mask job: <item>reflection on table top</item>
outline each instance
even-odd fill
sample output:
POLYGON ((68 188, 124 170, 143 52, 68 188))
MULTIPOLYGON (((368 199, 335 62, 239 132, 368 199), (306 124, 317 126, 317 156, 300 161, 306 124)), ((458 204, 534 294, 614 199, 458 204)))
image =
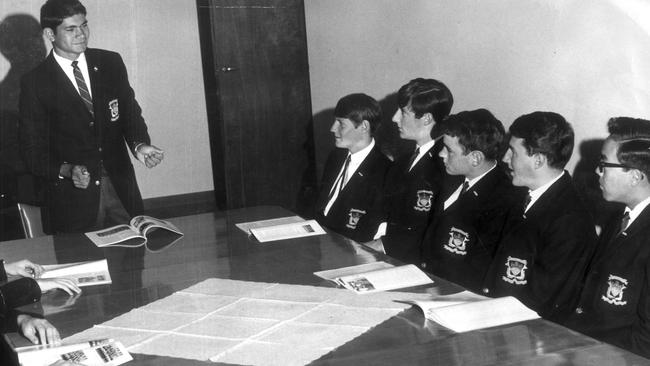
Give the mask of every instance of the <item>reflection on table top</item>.
MULTIPOLYGON (((35 262, 45 264, 76 262, 107 257, 113 285, 84 288, 82 296, 71 298, 61 292, 44 294, 40 304, 46 316, 60 331, 63 337, 71 335, 212 277, 249 281, 324 286, 334 286, 312 274, 316 271, 337 268, 380 260, 397 263, 390 258, 333 234, 261 244, 235 227, 236 223, 286 216, 293 214, 281 208, 268 206, 180 217, 171 220, 186 236, 161 252, 153 253, 143 248, 97 248, 83 235, 61 235, 0 243, 1 257, 7 261, 28 258, 35 262)), ((514 364, 556 365, 591 364, 631 365, 648 364, 649 360, 581 335, 545 320, 537 320, 460 334, 456 334, 432 322, 425 322, 420 312, 412 307, 317 360, 313 364, 340 365, 370 364, 375 365, 439 364, 444 365, 491 365, 514 364)), ((134 355, 134 365, 193 365, 201 362, 146 355, 134 355)), ((428 288, 401 290, 444 294, 458 292, 462 288, 441 279, 434 278, 434 284, 428 288)))

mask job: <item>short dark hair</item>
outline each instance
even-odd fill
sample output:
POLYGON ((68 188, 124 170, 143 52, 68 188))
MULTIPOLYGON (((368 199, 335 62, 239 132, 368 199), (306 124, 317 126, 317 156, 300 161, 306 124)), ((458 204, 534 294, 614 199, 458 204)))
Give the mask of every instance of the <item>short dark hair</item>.
POLYGON ((563 169, 571 157, 574 145, 574 132, 570 124, 559 114, 552 112, 543 112, 538 111, 518 117, 509 128, 511 136, 524 139, 523 144, 529 156, 538 153, 545 155, 549 166, 558 169, 563 169))
POLYGON ((503 125, 492 113, 485 109, 479 109, 471 111, 464 111, 447 117, 442 124, 442 132, 447 135, 458 138, 459 144, 463 146, 465 155, 471 151, 481 151, 488 160, 500 160, 504 152, 505 130, 503 125))
POLYGON ((349 119, 357 126, 365 120, 369 121, 371 134, 375 131, 381 122, 382 114, 380 105, 374 98, 362 93, 355 93, 342 97, 338 102, 334 110, 335 117, 340 118, 345 118, 349 119))
POLYGON ((47 0, 45 4, 41 7, 40 16, 40 21, 42 29, 51 28, 55 33, 57 27, 62 23, 64 19, 79 14, 87 15, 86 9, 80 1, 76 0, 47 0))
POLYGON ((628 117, 614 117, 609 119, 607 125, 609 134, 611 135, 614 140, 624 140, 645 137, 650 139, 650 121, 644 119, 628 117))
POLYGON ((617 150, 617 157, 620 163, 632 169, 637 169, 646 175, 646 177, 650 178, 650 139, 634 139, 630 140, 624 140, 619 143, 617 150))
POLYGON ((420 118, 426 113, 430 113, 436 123, 441 123, 449 114, 453 105, 453 97, 451 92, 446 85, 437 80, 433 79, 416 78, 401 87, 398 92, 398 106, 402 109, 409 106, 414 113, 416 118, 420 118))

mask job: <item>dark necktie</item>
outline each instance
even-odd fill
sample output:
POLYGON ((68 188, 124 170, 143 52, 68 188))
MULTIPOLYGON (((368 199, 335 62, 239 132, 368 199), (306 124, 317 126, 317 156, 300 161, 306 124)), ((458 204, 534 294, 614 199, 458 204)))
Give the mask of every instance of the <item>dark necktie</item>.
POLYGON ((629 211, 625 211, 625 212, 621 219, 620 227, 618 233, 619 235, 624 232, 628 225, 630 220, 629 211))
POLYGON ((411 169, 411 167, 418 156, 419 154, 419 147, 417 147, 412 155, 409 160, 409 162, 407 166, 407 171, 410 171, 411 169))
POLYGON ((82 73, 78 66, 78 61, 72 61, 73 72, 79 91, 79 93, 87 109, 94 118, 94 110, 92 101, 92 97, 90 95, 89 90, 86 83, 82 73))
POLYGON ((525 214, 526 212, 526 210, 532 199, 532 198, 529 193, 528 193, 525 198, 525 199, 523 203, 523 208, 522 206, 523 217, 526 218, 525 214))
POLYGON ((464 193, 468 191, 469 187, 469 181, 465 180, 462 185, 461 190, 459 196, 459 197, 463 195, 464 193))

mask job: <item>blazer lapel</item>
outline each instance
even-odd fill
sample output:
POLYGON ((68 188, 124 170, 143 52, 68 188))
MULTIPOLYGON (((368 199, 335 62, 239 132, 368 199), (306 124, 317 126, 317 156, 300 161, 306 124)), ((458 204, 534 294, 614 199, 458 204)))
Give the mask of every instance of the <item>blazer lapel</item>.
POLYGON ((65 96, 66 96, 70 99, 70 103, 78 108, 82 109, 85 113, 89 113, 75 86, 62 69, 54 57, 51 50, 51 52, 47 59, 47 63, 49 70, 49 75, 52 75, 53 84, 59 89, 63 91, 65 96))

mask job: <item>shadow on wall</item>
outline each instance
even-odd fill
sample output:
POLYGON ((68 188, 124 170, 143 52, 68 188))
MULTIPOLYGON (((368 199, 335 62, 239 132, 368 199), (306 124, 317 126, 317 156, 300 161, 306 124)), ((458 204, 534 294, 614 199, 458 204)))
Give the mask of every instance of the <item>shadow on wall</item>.
POLYGON ((39 203, 42 199, 37 197, 35 183, 32 177, 25 174, 25 167, 19 155, 18 148, 18 102, 20 91, 20 80, 22 76, 43 61, 46 56, 46 49, 42 34, 42 29, 37 19, 30 15, 24 14, 14 14, 6 17, 0 23, 0 52, 10 64, 10 68, 5 77, 0 83, 0 192, 2 197, 0 204, 3 211, 2 224, 2 239, 13 232, 13 220, 4 216, 6 210, 12 210, 15 206, 15 202, 39 203))
POLYGON ((614 217, 622 208, 622 204, 609 202, 603 199, 599 183, 599 177, 596 173, 596 168, 601 156, 601 150, 604 143, 604 139, 584 140, 579 147, 581 159, 576 165, 573 174, 573 180, 575 185, 593 216, 596 225, 602 226, 609 221, 617 219, 614 217))

